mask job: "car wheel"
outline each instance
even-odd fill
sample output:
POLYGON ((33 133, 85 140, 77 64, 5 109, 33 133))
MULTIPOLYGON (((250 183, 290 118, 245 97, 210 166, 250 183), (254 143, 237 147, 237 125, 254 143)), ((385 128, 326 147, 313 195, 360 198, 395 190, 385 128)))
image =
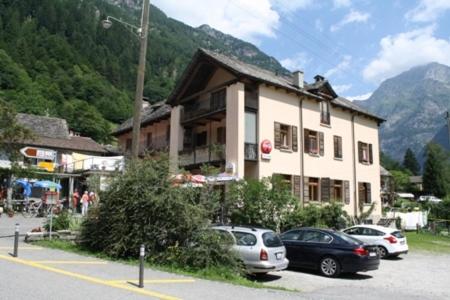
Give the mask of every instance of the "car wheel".
POLYGON ((378 253, 381 259, 382 258, 386 258, 389 254, 387 250, 387 249, 382 246, 379 246, 378 249, 378 253))
POLYGON ((339 262, 334 258, 330 257, 326 257, 321 260, 319 268, 321 274, 327 277, 336 277, 340 275, 341 270, 339 262))

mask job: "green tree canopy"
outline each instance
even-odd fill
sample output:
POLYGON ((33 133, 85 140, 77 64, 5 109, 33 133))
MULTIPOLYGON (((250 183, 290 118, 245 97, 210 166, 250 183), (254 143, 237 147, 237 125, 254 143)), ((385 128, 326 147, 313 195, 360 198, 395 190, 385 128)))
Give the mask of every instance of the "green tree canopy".
POLYGON ((403 163, 403 167, 409 170, 414 175, 419 175, 420 171, 420 166, 413 151, 409 148, 408 148, 405 153, 403 163))
POLYGON ((443 197, 447 194, 449 187, 450 183, 449 172, 450 164, 449 162, 450 158, 449 153, 444 150, 440 145, 433 143, 429 143, 426 148, 426 160, 424 168, 423 179, 424 191, 428 193, 432 194, 438 197, 443 197))

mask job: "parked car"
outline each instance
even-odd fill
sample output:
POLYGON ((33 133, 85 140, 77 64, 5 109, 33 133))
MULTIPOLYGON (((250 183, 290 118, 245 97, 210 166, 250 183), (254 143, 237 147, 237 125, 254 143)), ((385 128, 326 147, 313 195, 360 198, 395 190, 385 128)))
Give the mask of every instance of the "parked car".
POLYGON ((390 256, 396 256, 408 253, 408 246, 406 238, 399 230, 391 228, 375 225, 358 225, 342 230, 351 236, 364 242, 376 245, 378 249, 380 257, 383 258, 390 256))
POLYGON ((337 277, 343 272, 353 273, 378 269, 380 261, 376 246, 368 245, 342 232, 324 229, 308 228, 300 228, 286 231, 280 236, 287 250, 287 257, 289 260, 289 265, 295 267, 307 268, 317 270, 323 275, 327 277, 337 277))
POLYGON ((423 195, 425 196, 420 196, 419 199, 420 202, 426 202, 437 203, 442 202, 442 199, 440 199, 432 195, 423 195))
POLYGON ((274 271, 278 271, 286 269, 288 266, 289 262, 286 256, 286 249, 278 235, 271 230, 244 226, 212 226, 211 228, 231 237, 234 242, 233 248, 238 254, 245 266, 248 273, 251 274, 262 275, 274 271))

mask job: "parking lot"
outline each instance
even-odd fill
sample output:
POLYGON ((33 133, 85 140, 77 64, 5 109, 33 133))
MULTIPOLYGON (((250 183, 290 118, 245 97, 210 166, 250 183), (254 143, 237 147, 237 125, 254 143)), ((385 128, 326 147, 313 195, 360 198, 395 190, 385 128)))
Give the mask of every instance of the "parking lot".
MULTIPOLYGON (((61 251, 38 247, 21 243, 19 250, 19 259, 13 258, 7 254, 12 251, 12 238, 0 238, 0 279, 1 299, 25 299, 29 297, 36 299, 141 299, 259 299, 383 299, 449 299, 450 255, 441 255, 424 252, 412 252, 397 259, 382 260, 379 270, 353 275, 344 275, 339 278, 325 278, 313 272, 301 270, 289 270, 270 274, 260 280, 266 285, 298 290, 298 292, 288 292, 269 289, 256 289, 200 279, 147 269, 145 279, 145 289, 139 289, 134 286, 137 276, 137 267, 78 255, 61 251)), ((12 233, 16 219, 0 218, 0 236, 12 233)), ((20 219, 23 228, 30 229, 41 221, 37 219, 20 219)))

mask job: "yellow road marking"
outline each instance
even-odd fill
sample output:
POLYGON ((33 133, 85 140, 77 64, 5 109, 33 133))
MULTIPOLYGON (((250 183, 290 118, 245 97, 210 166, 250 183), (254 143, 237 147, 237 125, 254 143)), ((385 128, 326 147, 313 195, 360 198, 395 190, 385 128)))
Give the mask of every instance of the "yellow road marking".
MULTIPOLYGON (((193 279, 155 279, 153 280, 144 280, 144 283, 150 283, 148 284, 159 283, 191 283, 196 281, 193 279)), ((135 279, 131 280, 111 280, 107 282, 118 283, 122 283, 124 284, 129 282, 133 283, 137 283, 139 282, 135 279)))
POLYGON ((179 300, 179 298, 174 297, 156 292, 137 288, 112 282, 98 278, 67 271, 48 266, 34 262, 2 255, 0 255, 0 259, 33 267, 55 273, 61 274, 83 280, 89 282, 125 290, 140 294, 157 298, 165 300, 179 300))
MULTIPOLYGON (((41 250, 44 248, 38 247, 23 247, 19 246, 18 250, 20 251, 21 250, 41 250)), ((0 250, 13 250, 13 246, 8 247, 6 246, 0 246, 0 250)))
POLYGON ((107 264, 107 262, 101 261, 67 261, 63 260, 57 261, 48 261, 42 260, 44 261, 31 261, 33 262, 41 264, 94 264, 107 264))

